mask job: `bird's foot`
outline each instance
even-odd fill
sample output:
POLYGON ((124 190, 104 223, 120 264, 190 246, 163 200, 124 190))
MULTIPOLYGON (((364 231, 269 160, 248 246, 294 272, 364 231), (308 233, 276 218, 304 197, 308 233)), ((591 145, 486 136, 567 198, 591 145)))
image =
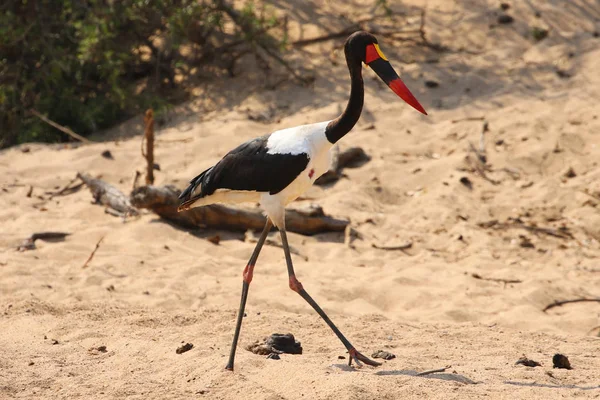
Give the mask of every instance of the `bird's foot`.
POLYGON ((381 363, 372 360, 365 356, 354 348, 353 348, 348 351, 349 353, 349 361, 348 365, 351 366, 354 359, 355 363, 356 361, 357 367, 362 367, 362 363, 364 363, 368 365, 376 367, 381 365, 381 363))

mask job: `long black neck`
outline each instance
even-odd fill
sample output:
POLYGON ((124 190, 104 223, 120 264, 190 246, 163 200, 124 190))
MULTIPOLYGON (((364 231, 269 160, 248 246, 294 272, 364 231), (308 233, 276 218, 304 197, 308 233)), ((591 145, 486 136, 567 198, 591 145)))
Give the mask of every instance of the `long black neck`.
POLYGON ((339 140, 351 130, 360 118, 364 102, 364 86, 361 69, 362 65, 360 60, 356 60, 346 52, 346 58, 351 78, 351 88, 350 97, 346 108, 340 116, 329 123, 326 129, 326 136, 329 142, 333 144, 339 140))

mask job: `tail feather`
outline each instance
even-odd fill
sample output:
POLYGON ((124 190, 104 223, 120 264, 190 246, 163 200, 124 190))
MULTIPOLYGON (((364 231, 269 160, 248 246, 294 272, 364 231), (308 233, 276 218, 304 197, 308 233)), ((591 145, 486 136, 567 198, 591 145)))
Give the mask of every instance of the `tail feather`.
POLYGON ((179 202, 178 211, 189 209, 189 206, 195 202, 199 199, 205 196, 202 186, 206 174, 213 168, 211 167, 200 174, 191 180, 188 186, 179 196, 180 204, 179 202))

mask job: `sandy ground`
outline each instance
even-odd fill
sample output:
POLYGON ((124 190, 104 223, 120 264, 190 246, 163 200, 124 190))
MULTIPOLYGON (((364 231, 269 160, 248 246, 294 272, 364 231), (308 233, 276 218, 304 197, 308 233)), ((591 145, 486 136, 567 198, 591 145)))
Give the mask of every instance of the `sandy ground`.
MULTIPOLYGON (((255 270, 234 373, 224 371, 239 300, 242 270, 255 245, 240 233, 182 230, 149 213, 124 223, 92 203, 88 190, 50 200, 46 193, 64 185, 79 171, 96 174, 129 193, 134 170, 143 168, 135 120, 102 136, 117 139, 79 147, 29 144, 0 152, 0 398, 206 398, 227 399, 504 398, 600 398, 600 302, 575 303, 542 311, 555 300, 600 297, 600 117, 600 38, 600 7, 593 1, 535 1, 512 5, 513 24, 497 26, 498 4, 491 1, 427 2, 428 40, 450 47, 445 52, 382 37, 381 48, 431 115, 424 117, 407 107, 365 69, 366 97, 363 118, 340 147, 361 146, 373 159, 359 168, 345 170, 346 177, 331 186, 312 188, 301 202, 316 202, 330 215, 350 219, 358 235, 348 247, 342 234, 289 235, 291 245, 301 254, 293 259, 299 279, 356 347, 367 355, 384 348, 397 356, 379 368, 347 369, 345 349, 307 304, 289 289, 282 249, 267 245, 255 270), (248 352, 242 347, 274 332, 292 332, 302 343, 305 353, 275 361, 248 352), (37 250, 18 252, 14 248, 31 233, 50 230, 72 232, 64 242, 37 241, 37 250), (484 119, 490 125, 485 137, 488 169, 484 177, 472 167, 477 165, 470 144, 478 148, 484 119), (552 357, 556 352, 569 356, 573 370, 552 369, 552 357), (536 43, 528 33, 534 25, 550 29, 549 37, 536 43), (514 364, 523 355, 543 364, 535 369, 514 364), (372 246, 395 246, 410 241, 413 247, 404 251, 382 250, 372 246), (87 268, 81 268, 97 241, 105 238, 87 268), (445 372, 417 378, 416 372, 448 366, 445 372), (174 351, 185 341, 195 347, 182 355, 174 351), (215 233, 223 238, 218 246, 204 239, 215 233), (425 86, 427 79, 440 83, 435 89, 425 86), (101 157, 103 150, 110 150, 115 160, 101 157)), ((158 183, 180 186, 242 141, 280 128, 335 118, 346 104, 348 83, 339 40, 301 48, 292 59, 295 67, 315 71, 315 86, 303 87, 287 82, 270 91, 262 81, 275 81, 285 73, 277 68, 266 77, 226 79, 197 87, 198 98, 176 109, 159 132, 156 153, 158 183), (250 120, 247 115, 263 115, 262 122, 250 120)), ((359 4, 335 2, 272 3, 272 8, 289 13, 292 38, 308 38, 339 29, 364 16, 359 4)), ((407 1, 392 8, 417 17, 399 20, 418 28, 418 12, 407 1)), ((382 19, 369 23, 369 29, 387 29, 395 25, 382 19)), ((269 237, 277 244, 277 231, 269 237)))

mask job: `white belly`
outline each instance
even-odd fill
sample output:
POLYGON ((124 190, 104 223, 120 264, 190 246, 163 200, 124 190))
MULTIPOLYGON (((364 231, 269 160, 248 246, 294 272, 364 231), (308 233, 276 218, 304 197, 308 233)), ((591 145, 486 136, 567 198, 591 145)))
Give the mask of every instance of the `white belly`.
POLYGON ((302 195, 313 185, 315 181, 329 169, 330 165, 328 149, 324 149, 317 154, 313 154, 306 169, 298 175, 296 179, 282 191, 276 194, 262 193, 260 201, 261 205, 265 210, 268 216, 277 227, 281 227, 284 220, 284 207, 302 195))

